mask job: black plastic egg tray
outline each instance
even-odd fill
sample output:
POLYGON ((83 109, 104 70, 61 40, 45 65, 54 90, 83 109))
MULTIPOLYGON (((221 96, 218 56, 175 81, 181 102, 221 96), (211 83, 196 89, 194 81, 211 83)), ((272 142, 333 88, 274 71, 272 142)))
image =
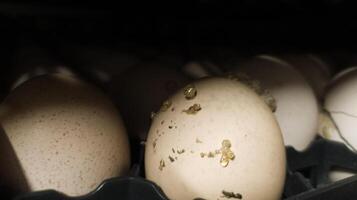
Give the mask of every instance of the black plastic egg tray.
MULTIPOLYGON (((353 171, 357 171, 357 155, 351 151, 343 144, 337 142, 329 141, 321 138, 317 138, 306 151, 299 152, 290 147, 286 147, 287 153, 287 161, 288 167, 286 181, 282 200, 335 200, 339 199, 348 200, 357 199, 357 176, 353 176, 334 183, 329 182, 328 174, 331 169, 336 167, 353 171)), ((69 197, 53 190, 34 192, 15 196, 13 199, 18 200, 166 200, 168 199, 160 188, 154 183, 144 178, 144 167, 143 159, 144 147, 143 143, 137 143, 138 148, 136 153, 139 159, 133 164, 132 169, 128 176, 113 178, 105 181, 94 191, 87 195, 79 197, 69 197)), ((6 189, 0 189, 1 196, 5 197, 7 193, 6 189)), ((12 199, 9 195, 7 199, 12 199)))
MULTIPOLYGON (((60 46, 62 39, 86 44, 87 42, 111 44, 123 40, 128 40, 159 47, 168 45, 168 40, 178 47, 210 45, 236 45, 240 47, 241 53, 252 54, 271 52, 279 52, 288 50, 294 52, 323 51, 328 48, 333 52, 348 49, 356 50, 355 39, 357 28, 353 20, 343 20, 343 24, 335 18, 320 17, 324 20, 311 20, 318 10, 323 16, 332 13, 342 16, 349 16, 355 12, 354 7, 349 5, 346 0, 330 0, 310 1, 297 0, 251 1, 235 1, 237 5, 232 6, 224 1, 208 0, 195 0, 185 5, 177 4, 169 9, 156 8, 158 12, 146 6, 139 7, 136 2, 133 10, 127 9, 123 6, 119 8, 108 3, 98 2, 89 5, 84 9, 77 5, 70 9, 65 6, 64 0, 61 7, 55 7, 51 5, 61 1, 55 0, 48 4, 37 1, 33 6, 27 3, 22 5, 20 0, 13 0, 16 4, 0 0, 0 15, 6 16, 6 20, 0 19, 0 40, 2 48, 0 52, 7 57, 16 42, 10 38, 26 36, 41 41, 43 46, 60 46), (192 19, 186 19, 183 14, 190 13, 192 19), (108 13, 118 13, 116 17, 108 17, 108 13), (268 16, 278 16, 276 20, 272 19, 268 20, 268 16), (177 13, 171 8, 181 6, 177 13), (316 7, 312 9, 308 8, 309 2, 316 7), (244 19, 250 16, 255 16, 260 18, 244 19), (95 24, 94 28, 90 29, 90 22, 95 24), (143 17, 136 13, 145 14, 149 17, 143 17), (228 20, 222 16, 231 16, 228 20), (279 20, 286 17, 287 21, 279 20), (104 14, 100 9, 105 9, 104 14), (154 12, 157 16, 150 14, 154 12), (281 7, 286 9, 277 9, 281 7)), ((357 154, 352 152, 344 144, 317 138, 306 151, 299 152, 290 147, 286 147, 288 168, 282 200, 351 200, 357 199, 357 175, 337 182, 331 183, 328 178, 329 171, 335 167, 357 172, 357 154)), ((160 187, 144 178, 144 146, 142 142, 132 141, 133 163, 130 173, 124 177, 118 177, 106 180, 95 190, 87 195, 79 197, 69 197, 53 190, 41 191, 24 194, 18 194, 0 186, 0 199, 31 200, 164 200, 168 199, 160 187)), ((0 96, 6 93, 5 89, 0 88, 0 96)), ((0 78, 0 87, 5 85, 0 78)))

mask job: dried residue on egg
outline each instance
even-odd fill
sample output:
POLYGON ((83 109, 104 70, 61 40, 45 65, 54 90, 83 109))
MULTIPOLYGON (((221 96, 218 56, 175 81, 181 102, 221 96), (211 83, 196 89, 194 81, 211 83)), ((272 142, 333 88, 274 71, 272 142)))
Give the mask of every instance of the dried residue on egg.
POLYGON ((156 114, 155 112, 151 112, 150 117, 151 119, 155 118, 156 114))
POLYGON ((223 140, 222 143, 221 153, 222 155, 220 162, 222 167, 227 167, 230 161, 233 160, 234 160, 235 156, 234 152, 230 149, 231 147, 231 142, 228 140, 223 140))
POLYGON ((185 151, 185 149, 180 149, 182 150, 178 149, 177 148, 177 153, 180 154, 184 153, 185 151))
POLYGON ((165 112, 166 111, 171 107, 172 103, 170 100, 166 100, 166 102, 165 100, 160 108, 160 112, 165 112))
POLYGON ((161 158, 159 165, 159 167, 158 167, 161 172, 165 166, 165 161, 162 159, 161 158))
POLYGON ((223 167, 227 167, 230 161, 232 161, 235 159, 235 155, 233 151, 229 148, 231 148, 231 142, 228 140, 223 140, 222 143, 222 147, 218 150, 212 151, 206 152, 208 153, 202 152, 200 154, 201 158, 207 157, 208 158, 213 158, 217 155, 221 155, 220 162, 221 166, 223 167))
POLYGON ((172 157, 170 156, 168 157, 171 162, 174 162, 176 160, 172 157))
POLYGON ((261 83, 257 80, 252 79, 252 78, 247 75, 243 73, 236 73, 234 74, 228 74, 227 78, 231 80, 238 81, 243 84, 244 84, 250 88, 254 91, 260 96, 261 96, 265 103, 269 106, 273 113, 274 112, 275 112, 277 108, 276 100, 275 99, 269 91, 261 86, 261 83))
POLYGON ((182 111, 183 112, 187 113, 185 114, 189 114, 191 115, 195 114, 201 110, 202 109, 200 105, 201 104, 195 104, 189 107, 189 108, 182 111))
POLYGON ((241 199, 243 198, 241 194, 239 193, 230 192, 223 190, 222 191, 222 197, 225 198, 231 199, 229 198, 241 199))
POLYGON ((197 90, 193 84, 191 84, 187 85, 184 89, 184 95, 187 100, 191 100, 195 98, 197 95, 197 90))

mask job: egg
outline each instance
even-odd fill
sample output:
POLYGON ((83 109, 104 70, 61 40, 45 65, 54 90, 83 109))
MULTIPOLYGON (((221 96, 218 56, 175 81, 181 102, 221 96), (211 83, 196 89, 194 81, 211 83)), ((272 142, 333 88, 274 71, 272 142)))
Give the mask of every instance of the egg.
POLYGON ((146 177, 159 185, 170 199, 182 200, 191 199, 214 199, 233 198, 250 200, 255 199, 275 200, 281 198, 285 175, 285 150, 280 129, 272 112, 262 99, 251 89, 237 81, 225 78, 205 78, 190 84, 180 90, 164 102, 152 122, 146 144, 145 161, 145 167, 146 177))
POLYGON ((266 56, 258 56, 249 61, 240 64, 232 73, 241 73, 245 74, 259 82, 261 86, 268 90, 276 100, 276 108, 275 115, 282 131, 285 145, 293 146, 297 150, 305 150, 315 137, 317 132, 319 109, 317 100, 312 89, 299 72, 295 70, 292 66, 281 60, 274 57, 266 56))
POLYGON ((329 67, 322 59, 317 56, 310 54, 303 54, 299 55, 283 55, 278 57, 281 58, 293 66, 300 72, 310 85, 313 89, 317 97, 320 99, 323 97, 324 90, 330 79, 331 73, 331 71, 329 67))
MULTIPOLYGON (((328 139, 344 143, 347 147, 356 152, 357 146, 357 137, 355 133, 357 126, 357 105, 355 101, 356 96, 357 84, 357 70, 349 70, 349 72, 345 72, 341 75, 339 73, 331 84, 327 93, 325 97, 325 102, 324 106, 326 110, 327 116, 326 118, 328 119, 330 123, 326 122, 322 122, 320 126, 323 131, 322 136, 328 139)), ((343 171, 335 170, 330 174, 330 178, 332 181, 336 181, 352 175, 352 173, 348 173, 343 171)))
MULTIPOLYGON (((0 106, 0 122, 3 127, 10 144, 18 160, 30 191, 49 189, 54 189, 72 196, 83 195, 93 190, 105 179, 126 174, 130 164, 129 144, 124 125, 118 112, 112 102, 99 89, 70 76, 55 74, 41 76, 31 79, 14 89, 6 98, 0 106)), ((16 173, 11 176, 22 176, 16 173)))
POLYGON ((146 140, 147 135, 150 125, 150 118, 159 107, 160 107, 161 103, 178 89, 188 83, 189 79, 178 70, 169 67, 172 65, 168 65, 158 62, 150 62, 132 68, 113 78, 109 85, 108 89, 116 101, 123 115, 123 118, 128 128, 131 138, 141 140, 146 140))

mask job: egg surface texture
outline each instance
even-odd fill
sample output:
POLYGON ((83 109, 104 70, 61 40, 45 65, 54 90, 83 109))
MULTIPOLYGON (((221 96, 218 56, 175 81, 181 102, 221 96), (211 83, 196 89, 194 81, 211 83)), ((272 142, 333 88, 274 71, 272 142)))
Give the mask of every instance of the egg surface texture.
POLYGON ((119 115, 111 101, 101 92, 96 88, 69 76, 55 75, 43 75, 30 80, 19 86, 9 94, 0 107, 0 121, 23 170, 30 191, 49 189, 54 189, 69 195, 82 195, 94 190, 104 179, 125 174, 129 167, 130 157, 129 146, 125 128, 119 115))
POLYGON ((304 79, 300 73, 291 66, 284 62, 273 57, 261 56, 241 64, 234 72, 237 73, 243 73, 254 79, 259 81, 261 85, 269 91, 276 101, 276 108, 275 115, 279 123, 284 139, 284 143, 293 147, 298 150, 303 150, 310 144, 315 137, 317 132, 319 111, 317 100, 312 89, 304 79))
POLYGON ((236 81, 223 78, 206 78, 188 85, 164 102, 152 123, 146 145, 145 162, 146 175, 148 179, 157 183, 170 199, 180 200, 195 199, 211 199, 240 198, 248 200, 260 199, 271 200, 280 199, 285 177, 285 150, 280 130, 275 118, 270 109, 256 93, 246 86, 236 81))

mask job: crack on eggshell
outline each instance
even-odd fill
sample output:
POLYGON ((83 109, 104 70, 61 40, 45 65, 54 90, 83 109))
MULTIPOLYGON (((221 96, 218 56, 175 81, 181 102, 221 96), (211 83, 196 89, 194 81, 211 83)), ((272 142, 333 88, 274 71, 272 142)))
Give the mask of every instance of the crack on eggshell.
POLYGON ((342 111, 329 111, 329 113, 334 114, 342 114, 353 118, 357 118, 357 115, 355 115, 342 111))
POLYGON ((355 116, 351 114, 341 111, 330 111, 326 109, 324 109, 324 111, 327 115, 331 121, 337 132, 340 137, 345 143, 348 147, 349 147, 355 152, 357 152, 357 151, 353 146, 344 136, 340 130, 337 124, 334 120, 332 116, 332 114, 343 114, 343 115, 355 118, 357 118, 357 116, 355 116))

